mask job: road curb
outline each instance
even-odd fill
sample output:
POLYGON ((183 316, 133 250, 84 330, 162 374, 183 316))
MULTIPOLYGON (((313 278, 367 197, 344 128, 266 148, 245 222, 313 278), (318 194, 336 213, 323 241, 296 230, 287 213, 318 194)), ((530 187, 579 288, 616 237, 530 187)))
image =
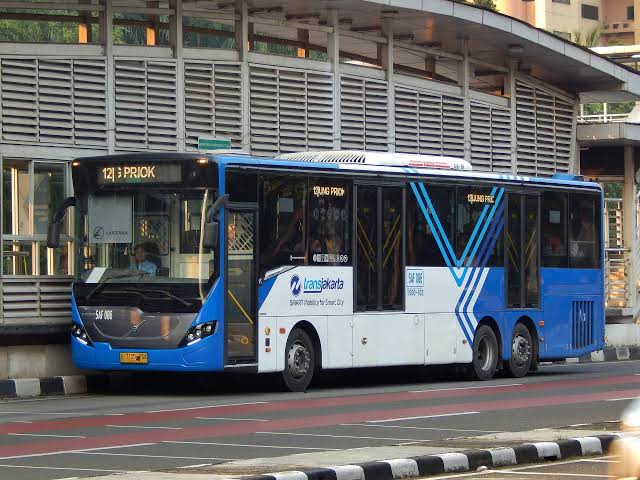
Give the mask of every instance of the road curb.
MULTIPOLYGON (((0 398, 25 398, 49 395, 69 395, 108 390, 109 386, 114 382, 123 381, 118 378, 126 377, 125 383, 130 380, 128 375, 115 375, 100 374, 60 376, 41 378, 9 379, 0 379, 0 398)), ((550 362, 542 361, 539 365, 587 363, 636 360, 640 360, 640 345, 631 347, 611 347, 578 357, 573 357, 562 360, 550 362)))
POLYGON ((8 379, 0 380, 0 398, 27 398, 40 396, 61 395, 66 395, 87 393, 87 376, 83 375, 71 375, 69 376, 59 376, 43 378, 8 379))
POLYGON ((491 449, 482 449, 423 456, 409 458, 378 461, 359 464, 310 469, 240 477, 243 480, 391 480, 431 476, 447 473, 459 473, 475 471, 482 467, 492 468, 559 460, 574 457, 595 455, 607 453, 612 442, 620 436, 614 434, 609 435, 575 438, 550 442, 529 443, 516 446, 491 449))
POLYGON ((582 363, 589 363, 634 360, 640 360, 640 346, 632 346, 630 347, 610 347, 577 357, 572 357, 562 360, 551 362, 540 362, 541 365, 554 363, 555 364, 582 363))

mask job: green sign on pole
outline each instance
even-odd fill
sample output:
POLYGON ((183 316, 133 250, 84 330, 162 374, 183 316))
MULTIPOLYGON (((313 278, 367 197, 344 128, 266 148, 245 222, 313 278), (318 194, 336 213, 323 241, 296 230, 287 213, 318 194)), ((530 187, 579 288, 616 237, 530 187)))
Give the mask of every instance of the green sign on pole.
POLYGON ((231 140, 224 138, 216 138, 198 137, 198 150, 205 151, 225 149, 231 149, 231 140))

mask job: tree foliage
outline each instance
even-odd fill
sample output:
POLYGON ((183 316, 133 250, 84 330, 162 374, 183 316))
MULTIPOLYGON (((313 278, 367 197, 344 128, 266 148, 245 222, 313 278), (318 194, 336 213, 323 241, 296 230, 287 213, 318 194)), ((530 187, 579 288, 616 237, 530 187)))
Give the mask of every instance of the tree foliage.
POLYGON ((573 41, 577 44, 588 48, 592 48, 598 46, 601 40, 602 25, 598 25, 587 32, 583 32, 577 31, 573 33, 573 41))
POLYGON ((477 6, 478 6, 495 11, 497 11, 497 6, 494 0, 473 0, 473 3, 477 6))

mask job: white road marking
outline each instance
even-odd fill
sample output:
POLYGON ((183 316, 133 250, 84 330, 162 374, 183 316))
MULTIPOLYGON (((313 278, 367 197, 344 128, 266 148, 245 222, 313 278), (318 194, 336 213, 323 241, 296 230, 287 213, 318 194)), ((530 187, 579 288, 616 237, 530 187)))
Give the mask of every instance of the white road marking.
POLYGON ((246 421, 267 422, 271 420, 266 419, 244 418, 240 418, 218 417, 201 417, 197 416, 199 417, 194 417, 195 419, 206 420, 214 420, 235 421, 246 421))
POLYGON ((147 429, 151 429, 174 430, 182 430, 182 427, 177 427, 155 426, 150 426, 128 425, 123 425, 107 424, 106 427, 117 428, 130 428, 147 429))
POLYGON ((471 412, 460 412, 448 414, 430 415, 422 416, 404 417, 381 420, 366 421, 368 423, 383 423, 397 421, 403 421, 419 419, 439 418, 442 417, 457 416, 479 414, 480 412, 475 411, 471 412))
POLYGON ((205 409, 214 408, 228 407, 250 405, 265 404, 269 402, 259 401, 257 402, 249 402, 230 404, 213 405, 192 407, 171 409, 147 411, 144 413, 158 413, 180 411, 185 411, 205 409))
POLYGON ((178 459, 201 460, 215 460, 228 461, 237 460, 237 458, 229 458, 207 457, 178 456, 158 455, 136 454, 117 453, 109 452, 96 452, 83 451, 79 452, 75 452, 78 454, 87 455, 112 456, 137 457, 152 458, 161 458, 178 459))
POLYGON ((211 463, 202 463, 204 464, 199 464, 176 467, 179 469, 185 469, 202 467, 211 465, 211 463))
POLYGON ((441 431, 464 432, 487 433, 505 433, 502 431, 483 430, 473 429, 461 429, 447 428, 425 427, 403 426, 388 425, 384 425, 360 423, 347 423, 345 424, 341 424, 341 426, 358 426, 376 428, 408 429, 417 430, 441 431))
POLYGON ((18 420, 12 420, 14 421, 10 421, 10 423, 18 423, 31 424, 34 422, 30 421, 18 420))
POLYGON ((123 416, 126 414, 122 413, 108 413, 103 415, 107 416, 123 416))
POLYGON ((492 472, 493 473, 502 474, 525 475, 529 475, 536 476, 543 475, 547 477, 554 476, 562 476, 571 477, 586 478, 584 477, 593 478, 603 478, 607 479, 611 477, 605 474, 601 475, 580 473, 541 472, 529 472, 518 470, 519 471, 505 470, 500 469, 492 472))
POLYGON ((424 393, 444 391, 472 390, 473 389, 495 388, 504 387, 509 387, 522 386, 522 383, 516 383, 514 384, 505 384, 493 385, 481 386, 459 387, 455 387, 438 389, 418 390, 409 391, 409 393, 424 393))
POLYGON ((610 402, 621 401, 625 401, 634 400, 639 397, 625 397, 623 398, 619 398, 607 399, 604 401, 610 402))
POLYGON ((143 473, 141 472, 131 472, 124 470, 113 470, 93 468, 84 468, 62 467, 40 466, 26 466, 20 465, 0 464, 0 467, 7 468, 12 468, 35 469, 53 470, 74 471, 83 471, 96 472, 119 473, 143 473))
POLYGON ((284 449, 291 450, 301 450, 324 451, 338 451, 341 449, 326 448, 310 447, 288 446, 259 445, 249 444, 224 443, 210 442, 177 441, 176 441, 163 441, 162 443, 176 444, 199 445, 226 446, 236 447, 259 448, 284 449))
POLYGON ((140 443, 138 444, 129 444, 104 447, 89 448, 85 449, 64 450, 53 452, 34 454, 19 455, 13 456, 0 457, 0 460, 13 459, 27 458, 47 456, 51 456, 63 454, 74 453, 78 453, 86 451, 103 450, 122 448, 129 448, 143 446, 151 446, 157 443, 140 443))
POLYGON ((256 434, 277 435, 303 436, 318 437, 340 438, 357 439, 383 440, 400 441, 407 441, 413 443, 419 443, 433 441, 431 440, 412 439, 404 438, 373 437, 367 436, 360 436, 340 435, 320 434, 302 433, 280 432, 255 432, 256 434))
POLYGON ((0 411, 0 414, 12 414, 35 415, 62 415, 83 416, 93 416, 93 413, 61 412, 40 412, 18 411, 0 411))
POLYGON ((584 459, 583 462, 602 463, 620 463, 619 461, 602 459, 584 459))
POLYGON ((14 436, 24 436, 43 437, 64 438, 80 438, 84 439, 88 437, 84 436, 68 435, 46 434, 42 434, 24 433, 7 433, 7 435, 14 436))

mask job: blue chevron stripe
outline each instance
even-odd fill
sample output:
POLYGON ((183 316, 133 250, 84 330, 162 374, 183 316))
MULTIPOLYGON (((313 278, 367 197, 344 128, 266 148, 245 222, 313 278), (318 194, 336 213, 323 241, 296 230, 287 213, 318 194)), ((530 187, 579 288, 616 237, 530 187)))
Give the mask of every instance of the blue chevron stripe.
POLYGON ((467 275, 469 266, 471 265, 473 260, 500 203, 504 192, 504 188, 493 187, 492 194, 498 192, 494 203, 486 219, 481 216, 474 228, 474 232, 467 244, 462 260, 458 260, 440 222, 434 207, 422 182, 419 185, 421 195, 418 193, 414 182, 411 182, 412 189, 419 203, 445 261, 458 286, 462 286, 467 275), (471 245, 473 245, 471 253, 466 259, 468 260, 467 265, 463 265, 463 261, 471 245), (462 269, 461 275, 453 268, 462 269), (436 229, 431 219, 435 221, 436 229), (428 207, 427 210, 424 201, 428 207), (473 241, 476 234, 475 242, 473 241), (451 260, 448 255, 450 253, 451 260), (479 235, 476 233, 480 231, 479 235))
POLYGON ((494 222, 492 230, 489 237, 490 241, 486 242, 486 247, 481 255, 481 260, 480 265, 475 269, 479 272, 476 276, 476 279, 466 300, 462 309, 463 316, 471 328, 471 332, 475 332, 475 327, 469 315, 468 310, 469 306, 478 286, 481 275, 481 273, 486 265, 500 233, 502 230, 504 223, 504 218, 501 216, 504 211, 504 204, 497 216, 497 221, 494 222))
MULTIPOLYGON (((484 207, 471 235, 463 253, 459 261, 460 264, 463 264, 476 236, 486 214, 490 207, 487 203, 484 207)), ((496 190, 497 192, 497 187, 495 187, 491 190, 491 194, 495 199, 496 190)))
POLYGON ((436 235, 436 230, 433 223, 428 211, 416 187, 414 182, 411 182, 410 185, 426 220, 437 243, 438 247, 442 254, 446 264, 451 270, 451 262, 438 235, 436 235))
POLYGON ((504 204, 502 204, 490 226, 488 235, 489 241, 484 244, 479 256, 480 261, 472 267, 472 273, 469 277, 465 286, 463 293, 458 301, 455 309, 456 315, 462 315, 471 333, 475 332, 475 327, 463 308, 462 312, 460 306, 465 303, 465 309, 475 292, 479 279, 497 240, 498 236, 502 229, 503 220, 502 215, 504 211, 504 204), (472 288, 469 285, 476 280, 472 288))

